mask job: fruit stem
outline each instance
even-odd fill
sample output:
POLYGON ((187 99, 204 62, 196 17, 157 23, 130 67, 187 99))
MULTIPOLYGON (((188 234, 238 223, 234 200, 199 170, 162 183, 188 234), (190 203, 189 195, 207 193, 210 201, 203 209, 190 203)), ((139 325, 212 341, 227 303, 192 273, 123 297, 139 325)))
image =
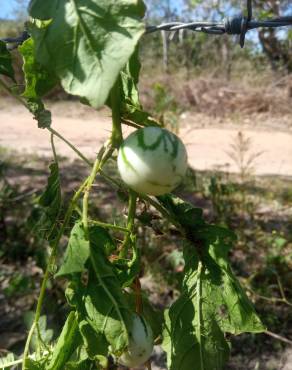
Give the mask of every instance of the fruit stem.
POLYGON ((141 291, 141 284, 139 278, 140 277, 136 277, 134 282, 135 298, 135 305, 136 313, 140 315, 143 311, 143 305, 141 291))

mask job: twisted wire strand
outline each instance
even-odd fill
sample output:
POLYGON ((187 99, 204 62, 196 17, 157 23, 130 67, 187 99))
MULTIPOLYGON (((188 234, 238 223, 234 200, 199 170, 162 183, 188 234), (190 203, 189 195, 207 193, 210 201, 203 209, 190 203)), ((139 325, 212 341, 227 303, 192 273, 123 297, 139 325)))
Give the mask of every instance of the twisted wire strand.
MULTIPOLYGON (((185 29, 213 34, 215 30, 216 34, 240 34, 240 29, 242 20, 246 17, 238 16, 239 17, 228 18, 223 22, 192 22, 188 23, 178 22, 174 22, 164 23, 160 25, 154 26, 146 26, 146 33, 152 33, 158 31, 175 31, 185 29)), ((288 26, 292 26, 292 16, 287 16, 285 17, 280 17, 263 21, 249 20, 247 26, 247 31, 253 29, 264 27, 268 28, 272 28, 288 26)))
MULTIPOLYGON (((171 32, 181 30, 190 30, 196 32, 201 32, 209 34, 218 35, 228 34, 231 35, 240 35, 240 45, 244 47, 245 37, 246 33, 250 30, 258 28, 274 28, 292 26, 292 16, 286 16, 260 21, 251 19, 252 15, 252 9, 249 5, 250 1, 248 0, 248 13, 247 17, 242 15, 225 19, 223 22, 212 22, 204 21, 200 22, 198 21, 186 23, 182 22, 171 22, 153 26, 146 26, 146 34, 148 34, 159 31, 166 31, 171 32)), ((15 44, 9 47, 14 48, 21 44, 30 37, 29 32, 25 31, 18 37, 14 38, 4 38, 0 40, 8 44, 15 44)))

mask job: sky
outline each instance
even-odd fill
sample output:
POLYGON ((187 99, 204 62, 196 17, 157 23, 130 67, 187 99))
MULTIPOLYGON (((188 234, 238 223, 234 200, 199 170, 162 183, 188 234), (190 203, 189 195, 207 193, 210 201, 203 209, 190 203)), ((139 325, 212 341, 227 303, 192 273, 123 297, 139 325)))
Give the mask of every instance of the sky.
MULTIPOLYGON (((0 19, 9 19, 13 18, 13 13, 16 6, 16 1, 14 0, 0 0, 0 19)), ((24 4, 28 4, 28 0, 23 0, 24 4)))

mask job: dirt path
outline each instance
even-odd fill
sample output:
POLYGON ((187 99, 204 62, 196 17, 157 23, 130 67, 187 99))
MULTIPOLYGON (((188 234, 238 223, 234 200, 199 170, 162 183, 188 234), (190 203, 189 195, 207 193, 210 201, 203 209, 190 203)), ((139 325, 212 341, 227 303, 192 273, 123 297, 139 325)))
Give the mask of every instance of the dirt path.
MULTIPOLYGON (((82 107, 77 103, 57 103, 52 108, 54 119, 53 127, 81 150, 87 156, 92 158, 109 134, 111 127, 109 113, 105 111, 99 113, 93 112, 86 107, 82 107)), ((235 127, 223 127, 207 125, 203 128, 183 125, 180 135, 188 148, 189 162, 192 167, 199 170, 205 170, 220 169, 238 173, 239 168, 227 153, 234 143, 239 130, 235 127)), ((45 156, 51 156, 50 141, 49 133, 45 130, 38 129, 36 123, 26 111, 21 107, 1 101, 0 110, 0 146, 45 156)), ((256 175, 273 175, 292 176, 292 132, 275 130, 255 130, 248 128, 243 130, 244 136, 251 138, 251 146, 245 155, 246 158, 255 153, 262 153, 253 163, 254 171, 256 175)), ((76 155, 64 143, 56 139, 58 153, 73 159, 76 155)), ((237 147, 237 155, 238 157, 239 152, 237 147)))

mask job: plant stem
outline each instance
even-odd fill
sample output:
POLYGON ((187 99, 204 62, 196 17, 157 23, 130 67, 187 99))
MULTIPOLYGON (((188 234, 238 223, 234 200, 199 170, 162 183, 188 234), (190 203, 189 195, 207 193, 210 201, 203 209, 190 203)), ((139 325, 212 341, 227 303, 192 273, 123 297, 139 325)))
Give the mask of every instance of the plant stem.
POLYGON ((30 329, 26 342, 24 350, 22 366, 22 369, 25 370, 27 357, 28 357, 29 348, 32 336, 34 332, 34 330, 36 326, 36 321, 35 318, 30 329))
POLYGON ((84 193, 83 202, 82 221, 86 234, 88 231, 88 210, 89 194, 96 177, 97 174, 106 161, 110 158, 112 154, 114 149, 110 146, 109 147, 109 143, 106 143, 100 150, 96 159, 93 166, 91 173, 88 178, 84 193))
POLYGON ((264 334, 268 335, 272 337, 288 344, 292 345, 292 341, 291 340, 284 337, 278 334, 271 332, 267 330, 268 331, 264 331, 264 334))
MULTIPOLYGON (((169 212, 159 203, 154 199, 144 194, 138 194, 138 197, 146 201, 151 205, 159 212, 174 226, 175 226, 182 235, 183 236, 185 236, 185 232, 183 228, 181 226, 169 212)), ((113 185, 118 189, 127 191, 128 189, 120 182, 116 180, 110 176, 106 174, 101 170, 100 175, 106 180, 113 185)))
POLYGON ((66 143, 80 158, 90 166, 92 166, 92 162, 83 155, 76 147, 65 138, 58 132, 54 129, 50 127, 48 127, 47 130, 51 132, 54 135, 66 143))
POLYGON ((29 110, 29 108, 25 101, 17 94, 13 91, 10 88, 8 84, 1 79, 0 80, 0 85, 6 92, 17 100, 25 107, 29 110))
MULTIPOLYGON (((16 360, 8 363, 4 365, 1 365, 1 370, 3 369, 10 368, 14 366, 19 365, 23 362, 23 358, 16 360)), ((36 358, 36 354, 34 354, 29 356, 28 357, 28 358, 33 359, 35 359, 36 358)), ((46 350, 44 353, 43 351, 43 355, 45 355, 49 354, 48 350, 47 352, 46 350)))
POLYGON ((137 195, 134 191, 130 190, 129 195, 128 215, 127 224, 128 233, 125 238, 121 248, 119 256, 122 258, 127 258, 128 248, 132 241, 134 228, 134 223, 136 211, 136 207, 137 195))
POLYGON ((53 153, 54 159, 54 161, 57 165, 58 163, 58 159, 55 146, 54 141, 54 133, 51 133, 51 145, 53 153))
POLYGON ((204 364, 202 348, 202 335, 203 337, 202 330, 202 296, 201 298, 202 292, 202 281, 201 283, 202 276, 201 278, 203 267, 202 262, 200 261, 198 266, 197 273, 197 277, 196 296, 197 294, 196 301, 196 308, 198 317, 197 330, 197 338, 199 345, 200 365, 200 369, 204 370, 204 364))
POLYGON ((45 272, 41 286, 41 288, 37 303, 37 306, 35 314, 34 321, 28 335, 23 356, 23 364, 22 369, 25 370, 26 361, 28 354, 30 342, 35 328, 39 321, 40 317, 47 284, 49 278, 51 267, 54 265, 58 246, 61 239, 70 220, 76 204, 87 184, 88 179, 86 179, 72 198, 66 213, 65 216, 64 221, 59 231, 57 236, 52 245, 52 248, 48 263, 45 272))
POLYGON ((116 82, 111 91, 110 96, 111 105, 112 113, 112 136, 111 138, 112 146, 117 149, 119 148, 123 140, 122 132, 121 117, 121 107, 120 88, 121 80, 120 76, 119 76, 116 82))
POLYGON ((88 223, 91 224, 96 225, 102 227, 102 228, 111 229, 116 231, 120 231, 125 233, 129 233, 129 230, 127 228, 116 225, 106 223, 94 220, 90 220, 89 218, 88 223))

